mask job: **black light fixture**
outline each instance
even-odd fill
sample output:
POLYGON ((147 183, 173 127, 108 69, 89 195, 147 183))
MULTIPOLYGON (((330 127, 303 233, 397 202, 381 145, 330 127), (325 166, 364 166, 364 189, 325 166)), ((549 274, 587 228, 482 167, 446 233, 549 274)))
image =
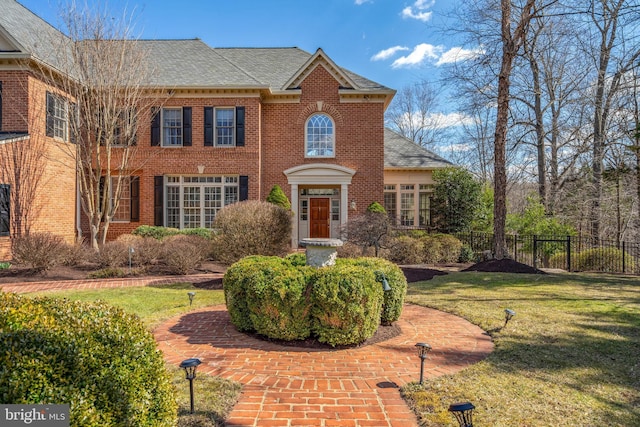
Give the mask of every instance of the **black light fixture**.
POLYGON ((460 427, 473 427, 473 422, 472 417, 475 407, 472 403, 468 402, 462 402, 460 403, 455 403, 450 405, 448 410, 452 413, 458 422, 460 427))
POLYGON ((515 312, 515 311, 508 308, 506 309, 505 310, 505 322, 504 326, 506 327, 507 323, 511 320, 516 313, 515 312))
POLYGON ((420 378, 419 383, 423 385, 424 363, 427 358, 428 353, 430 352, 432 348, 429 344, 423 343, 416 343, 415 346, 418 350, 418 354, 421 360, 420 374, 420 378))
POLYGON ((189 302, 190 300, 190 306, 192 305, 194 297, 195 297, 195 292, 188 292, 189 302))
POLYGON ((191 358, 185 360, 181 362, 180 367, 185 370, 186 378, 190 384, 190 413, 193 414, 194 412, 194 401, 193 380, 195 379, 196 375, 197 366, 201 364, 201 360, 196 358, 191 358))
POLYGON ((391 288, 384 272, 378 270, 374 272, 376 276, 376 280, 382 284, 383 291, 388 292, 386 291, 391 291, 392 288, 391 288))

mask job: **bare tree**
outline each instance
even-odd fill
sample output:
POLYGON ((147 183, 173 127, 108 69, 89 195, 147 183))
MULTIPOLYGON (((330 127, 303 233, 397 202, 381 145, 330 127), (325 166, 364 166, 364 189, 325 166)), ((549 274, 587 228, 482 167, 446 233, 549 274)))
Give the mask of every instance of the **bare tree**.
POLYGON ((615 98, 623 88, 623 76, 637 65, 640 55, 640 48, 637 37, 639 5, 634 0, 590 0, 589 15, 591 26, 595 31, 592 37, 587 38, 586 49, 594 64, 597 74, 593 92, 593 128, 592 181, 594 192, 590 212, 591 235, 595 238, 601 238, 601 211, 602 206, 604 161, 607 142, 607 135, 611 111, 615 98))
POLYGON ((412 140, 423 147, 427 147, 437 142, 444 132, 445 124, 437 110, 441 93, 426 79, 412 85, 406 86, 396 95, 386 114, 386 120, 388 124, 402 135, 412 140))
POLYGON ((139 123, 150 115, 151 106, 159 106, 166 97, 164 92, 151 84, 153 74, 147 54, 139 42, 132 37, 131 18, 124 14, 122 19, 116 19, 103 8, 76 7, 75 3, 71 3, 63 11, 62 18, 68 34, 59 38, 55 53, 56 68, 45 66, 39 68, 40 79, 57 88, 69 115, 69 140, 73 143, 67 145, 69 154, 76 159, 76 170, 82 210, 88 220, 91 244, 95 249, 105 242, 110 224, 118 208, 123 189, 129 183, 137 153, 136 136, 139 123))
POLYGON ((527 0, 520 12, 519 18, 513 32, 511 23, 512 6, 510 0, 501 0, 501 14, 502 54, 501 69, 498 78, 498 91, 496 125, 494 145, 494 255, 498 260, 508 255, 505 230, 506 216, 506 168, 505 151, 508 123, 510 92, 510 78, 514 59, 523 43, 529 23, 534 12, 535 0, 527 0))

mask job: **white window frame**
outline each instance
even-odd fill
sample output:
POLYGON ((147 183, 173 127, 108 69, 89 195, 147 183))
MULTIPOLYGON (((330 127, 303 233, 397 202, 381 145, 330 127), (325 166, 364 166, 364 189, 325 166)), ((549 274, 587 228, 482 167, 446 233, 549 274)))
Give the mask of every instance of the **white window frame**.
POLYGON ((236 107, 215 107, 213 120, 214 120, 214 146, 223 148, 228 147, 236 147, 236 107), (232 117, 232 121, 230 126, 218 126, 218 113, 223 111, 231 111, 232 117), (222 129, 229 130, 231 143, 220 143, 219 141, 222 139, 227 139, 230 137, 226 135, 220 135, 219 131, 222 129))
POLYGON ((111 184, 109 197, 111 201, 111 206, 115 206, 116 202, 115 197, 114 197, 118 179, 122 178, 120 196, 118 202, 118 207, 114 211, 111 222, 118 223, 127 223, 131 222, 131 177, 127 176, 110 176, 111 184))
POLYGON ((221 208, 239 201, 239 175, 225 176, 215 175, 182 175, 180 176, 166 176, 164 184, 164 209, 166 226, 182 229, 204 227, 212 225, 214 219, 221 208), (190 200, 198 203, 191 206, 185 206, 185 189, 193 189, 198 187, 198 200, 190 200), (219 188, 219 203, 215 207, 207 197, 207 188, 219 188), (199 219, 194 227, 186 219, 186 210, 198 210, 197 216, 199 219), (172 201, 176 206, 171 206, 172 201))
POLYGON ((183 120, 183 116, 182 107, 163 107, 161 110, 161 119, 160 123, 161 139, 161 146, 169 148, 176 147, 183 147, 183 137, 184 139, 183 128, 184 125, 183 120), (179 126, 165 126, 165 113, 168 111, 179 111, 179 126), (179 129, 179 136, 171 136, 175 138, 179 138, 179 143, 173 144, 168 143, 166 138, 165 129, 179 129))
MULTIPOLYGON (((335 123, 329 115, 322 113, 315 113, 308 118, 305 123, 305 158, 335 158, 336 149, 335 138, 335 123), (330 147, 318 147, 310 148, 310 139, 309 130, 310 122, 319 116, 327 120, 330 124, 330 141, 321 142, 322 144, 326 144, 330 143, 330 147), (312 153, 317 150, 322 150, 322 154, 314 154, 312 153), (330 150, 330 155, 325 153, 330 150)), ((328 129, 329 127, 325 126, 324 129, 328 129)))
POLYGON ((53 137, 65 141, 69 141, 69 101, 65 98, 56 94, 51 94, 54 104, 52 117, 53 129, 53 137))

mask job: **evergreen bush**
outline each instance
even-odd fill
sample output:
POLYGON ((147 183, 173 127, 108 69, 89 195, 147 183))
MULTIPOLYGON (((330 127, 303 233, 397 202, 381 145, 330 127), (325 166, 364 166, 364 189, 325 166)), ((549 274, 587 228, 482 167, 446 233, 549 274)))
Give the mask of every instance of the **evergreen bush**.
POLYGON ((88 303, 46 298, 33 299, 12 294, 0 293, 0 394, 2 401, 17 404, 70 404, 70 426, 173 426, 176 422, 176 406, 170 377, 166 371, 162 355, 156 348, 155 340, 145 325, 135 316, 101 302, 88 303))
POLYGON ((334 346, 360 343, 373 336, 380 324, 383 299, 383 291, 374 274, 370 269, 359 266, 337 263, 334 267, 316 269, 312 279, 313 284, 312 297, 313 304, 311 310, 311 328, 318 341, 334 346))
POLYGON ((268 202, 274 204, 283 208, 287 210, 291 210, 291 203, 282 189, 277 183, 272 188, 266 200, 268 202))

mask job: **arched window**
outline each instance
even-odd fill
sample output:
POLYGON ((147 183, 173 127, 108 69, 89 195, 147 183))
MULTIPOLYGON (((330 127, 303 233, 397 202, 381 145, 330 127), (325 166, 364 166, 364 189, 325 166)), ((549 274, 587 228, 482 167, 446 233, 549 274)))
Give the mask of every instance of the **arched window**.
POLYGON ((306 138, 305 157, 335 157, 335 152, 334 147, 335 143, 334 130, 334 124, 330 117, 324 114, 319 113, 311 116, 306 123, 306 138))

